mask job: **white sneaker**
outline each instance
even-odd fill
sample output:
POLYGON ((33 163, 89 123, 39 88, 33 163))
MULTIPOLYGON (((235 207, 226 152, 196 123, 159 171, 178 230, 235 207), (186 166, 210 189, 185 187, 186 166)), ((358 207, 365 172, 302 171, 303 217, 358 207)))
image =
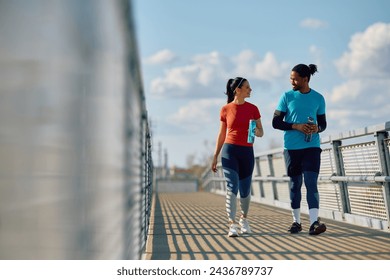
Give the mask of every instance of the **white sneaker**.
POLYGON ((239 224, 241 227, 241 232, 244 233, 251 233, 251 229, 250 228, 249 223, 246 218, 240 218, 239 224))
POLYGON ((231 237, 238 237, 238 233, 237 228, 239 227, 235 224, 231 224, 229 230, 228 236, 231 237))

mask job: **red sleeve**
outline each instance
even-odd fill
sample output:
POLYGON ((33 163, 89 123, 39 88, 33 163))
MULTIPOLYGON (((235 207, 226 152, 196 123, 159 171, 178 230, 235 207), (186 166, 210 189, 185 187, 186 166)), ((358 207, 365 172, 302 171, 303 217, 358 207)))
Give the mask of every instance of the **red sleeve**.
POLYGON ((255 114, 255 120, 262 118, 261 117, 261 115, 259 110, 256 105, 255 109, 256 107, 255 114))

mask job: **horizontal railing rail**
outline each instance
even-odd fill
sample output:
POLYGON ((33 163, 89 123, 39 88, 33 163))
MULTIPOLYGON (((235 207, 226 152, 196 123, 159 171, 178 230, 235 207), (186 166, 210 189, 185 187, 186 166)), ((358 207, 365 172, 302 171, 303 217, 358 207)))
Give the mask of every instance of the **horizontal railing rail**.
POLYGON ((374 176, 366 175, 358 176, 360 175, 354 176, 338 176, 334 175, 329 177, 324 176, 320 176, 319 179, 321 181, 343 182, 350 182, 371 183, 377 183, 381 185, 381 183, 390 182, 390 176, 374 176))

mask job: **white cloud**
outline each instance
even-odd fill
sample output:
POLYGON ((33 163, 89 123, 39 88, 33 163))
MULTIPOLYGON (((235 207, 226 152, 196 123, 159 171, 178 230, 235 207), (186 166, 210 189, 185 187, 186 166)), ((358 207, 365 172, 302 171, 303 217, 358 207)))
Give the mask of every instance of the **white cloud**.
POLYGON ((330 101, 335 103, 340 102, 350 102, 354 100, 360 95, 363 88, 363 82, 359 80, 350 80, 346 82, 335 87, 330 97, 330 101))
MULTIPOLYGON (((333 108, 327 111, 327 117, 328 123, 327 134, 332 134, 359 128, 372 124, 372 120, 372 116, 370 112, 362 108, 358 109, 353 109, 346 107, 344 108, 333 108)), ((373 122, 376 122, 375 119, 373 122)))
POLYGON ((285 78, 285 72, 288 68, 287 63, 279 63, 273 54, 269 52, 265 54, 264 58, 260 58, 256 53, 250 50, 246 50, 231 58, 227 57, 218 52, 213 52, 194 56, 190 63, 183 66, 170 68, 165 72, 164 76, 154 79, 151 83, 151 92, 154 96, 163 97, 185 97, 189 98, 210 97, 214 97, 225 89, 220 85, 225 85, 228 79, 238 76, 242 76, 248 78, 251 82, 271 82, 281 78, 285 78))
POLYGON ((187 65, 189 66, 171 68, 165 71, 165 77, 159 77, 155 79, 151 82, 151 92, 157 95, 169 97, 181 96, 185 96, 189 89, 191 88, 192 82, 195 78, 199 70, 196 65, 187 65))
POLYGON ((188 131, 197 132, 203 129, 207 124, 211 123, 215 123, 219 118, 219 111, 221 107, 225 104, 225 100, 220 98, 210 98, 208 99, 203 99, 191 101, 185 105, 179 108, 177 112, 168 117, 168 122, 176 126, 184 128, 184 130, 188 131))
POLYGON ((177 59, 177 56, 171 51, 167 49, 164 49, 147 58, 145 62, 148 64, 166 64, 172 62, 177 59))
POLYGON ((388 121, 388 115, 390 111, 390 75, 390 24, 378 23, 367 28, 364 32, 353 35, 349 45, 349 50, 342 55, 342 57, 335 62, 339 72, 348 79, 344 82, 333 88, 329 99, 332 107, 331 114, 328 114, 330 118, 338 122, 339 125, 351 124, 355 127, 359 127, 378 122, 388 121))
POLYGON ((333 88, 333 90, 330 96, 330 102, 337 103, 345 105, 347 103, 349 107, 357 106, 370 110, 383 106, 388 106, 390 97, 390 78, 386 79, 372 79, 369 78, 365 79, 351 79, 333 88))
POLYGON ((336 63, 340 73, 346 77, 359 78, 375 77, 376 78, 388 78, 390 74, 390 24, 382 23, 376 23, 365 30, 364 32, 355 34, 352 38, 349 44, 349 50, 343 54, 343 55, 336 63))
POLYGON ((229 76, 228 70, 231 66, 231 63, 228 58, 219 53, 214 51, 208 54, 198 55, 193 58, 193 63, 197 66, 199 70, 196 81, 200 84, 204 86, 208 86, 212 84, 215 80, 224 79, 229 76))
POLYGON ((310 18, 306 18, 300 22, 300 26, 306 28, 312 29, 316 29, 323 28, 328 26, 328 23, 324 21, 318 19, 310 18))
POLYGON ((225 82, 229 76, 228 69, 232 68, 231 64, 228 58, 225 57, 217 52, 210 52, 212 53, 195 56, 189 64, 183 66, 170 68, 171 69, 166 70, 164 76, 154 79, 151 83, 151 92, 154 96, 168 98, 181 97, 192 98, 207 97, 205 96, 213 97, 216 92, 221 92, 221 83, 225 82))
POLYGON ((234 60, 236 64, 236 73, 245 73, 245 77, 249 79, 253 79, 263 81, 271 82, 284 76, 284 71, 290 66, 286 63, 278 63, 278 62, 274 54, 270 52, 266 53, 263 59, 251 50, 245 50, 240 53, 234 60))

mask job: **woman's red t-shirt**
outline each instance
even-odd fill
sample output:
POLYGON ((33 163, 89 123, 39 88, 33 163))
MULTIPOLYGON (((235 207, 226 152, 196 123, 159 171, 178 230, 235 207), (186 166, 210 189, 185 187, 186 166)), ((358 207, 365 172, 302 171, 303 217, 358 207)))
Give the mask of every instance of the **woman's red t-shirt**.
POLYGON ((232 102, 222 107, 220 114, 220 120, 227 123, 227 133, 226 137, 225 142, 226 143, 244 146, 253 146, 253 143, 249 143, 247 142, 249 123, 250 119, 256 120, 261 117, 259 110, 256 106, 248 102, 239 105, 232 102))

